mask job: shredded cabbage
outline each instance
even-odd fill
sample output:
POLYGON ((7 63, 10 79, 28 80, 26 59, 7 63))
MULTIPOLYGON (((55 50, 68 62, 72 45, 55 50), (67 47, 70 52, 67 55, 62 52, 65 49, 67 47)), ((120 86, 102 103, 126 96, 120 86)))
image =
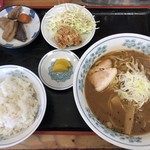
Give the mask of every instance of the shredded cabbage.
POLYGON ((131 65, 127 64, 127 66, 129 70, 125 73, 120 73, 118 79, 119 82, 121 83, 120 88, 121 89, 116 90, 121 97, 123 99, 129 102, 134 102, 134 104, 138 107, 136 108, 141 108, 145 102, 147 102, 150 98, 150 82, 145 73, 143 69, 145 68, 141 67, 142 71, 139 70, 137 66, 137 63, 131 65))
POLYGON ((56 32, 60 27, 61 26, 69 26, 75 29, 80 33, 78 34, 86 34, 93 30, 94 28, 95 30, 96 25, 95 21, 90 18, 87 14, 83 13, 82 14, 82 10, 81 8, 73 7, 71 8, 66 9, 68 8, 66 8, 63 12, 59 12, 53 15, 49 16, 47 16, 46 20, 46 24, 48 29, 56 32))

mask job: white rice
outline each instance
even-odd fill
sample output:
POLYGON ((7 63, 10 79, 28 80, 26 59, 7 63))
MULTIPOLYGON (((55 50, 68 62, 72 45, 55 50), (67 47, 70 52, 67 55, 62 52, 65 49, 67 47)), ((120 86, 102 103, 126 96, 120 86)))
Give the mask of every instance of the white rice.
POLYGON ((34 122, 36 115, 38 111, 38 101, 36 97, 36 93, 32 85, 28 80, 24 80, 20 78, 16 77, 9 77, 0 83, 0 134, 3 136, 7 136, 14 135, 19 132, 28 127, 34 122))

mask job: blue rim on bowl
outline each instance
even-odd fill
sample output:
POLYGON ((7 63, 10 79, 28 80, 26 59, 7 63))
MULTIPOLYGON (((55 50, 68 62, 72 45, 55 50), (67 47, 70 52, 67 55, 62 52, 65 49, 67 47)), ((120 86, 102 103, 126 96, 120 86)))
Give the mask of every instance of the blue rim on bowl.
MULTIPOLYGON (((20 48, 28 45, 36 39, 40 32, 40 21, 39 17, 35 11, 35 10, 32 9, 26 6, 22 6, 22 13, 25 13, 29 15, 32 19, 30 23, 26 24, 24 24, 25 29, 27 37, 27 40, 24 42, 22 42, 16 39, 11 40, 13 41, 7 42, 1 38, 0 39, 0 45, 3 47, 10 48, 8 49, 20 48)), ((7 17, 8 12, 12 10, 12 9, 17 6, 16 5, 14 6, 10 6, 0 11, 0 17, 7 17)), ((1 28, 0 29, 0 36, 2 37, 3 32, 1 28)))
POLYGON ((144 52, 148 55, 150 55, 150 38, 144 35, 135 34, 131 33, 124 33, 120 34, 117 34, 106 37, 98 41, 90 47, 88 49, 82 56, 80 59, 75 71, 74 75, 73 84, 73 91, 76 105, 83 119, 92 130, 99 136, 105 140, 119 147, 130 149, 150 149, 150 142, 149 144, 150 133, 142 135, 132 136, 125 135, 117 132, 112 131, 112 130, 107 128, 99 121, 96 118, 90 109, 85 97, 84 88, 84 84, 86 75, 89 69, 92 65, 97 59, 105 54, 109 51, 112 51, 118 49, 132 49, 144 52))

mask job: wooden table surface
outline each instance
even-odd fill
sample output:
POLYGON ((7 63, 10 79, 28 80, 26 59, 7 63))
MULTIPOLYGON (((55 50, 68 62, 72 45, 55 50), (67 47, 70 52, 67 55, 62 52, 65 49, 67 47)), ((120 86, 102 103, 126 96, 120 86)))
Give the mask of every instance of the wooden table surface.
POLYGON ((3 0, 4 6, 5 7, 18 4, 19 5, 23 5, 28 6, 32 8, 49 8, 57 4, 62 3, 68 2, 75 3, 73 2, 80 4, 85 4, 79 0, 3 0))
POLYGON ((121 149, 105 141, 93 133, 80 133, 74 132, 76 133, 64 132, 51 132, 47 133, 47 132, 45 133, 35 133, 30 137, 26 140, 19 144, 15 146, 13 146, 7 149, 22 149, 20 150, 27 149, 51 149, 49 150, 56 149, 93 149, 91 150, 96 149, 96 150, 103 149, 119 150, 121 149))
MULTIPOLYGON (((107 142, 96 135, 95 133, 91 132, 81 132, 61 132, 55 131, 57 132, 52 131, 54 132, 36 132, 26 140, 19 144, 15 146, 8 148, 6 149, 121 149, 107 142)), ((73 1, 67 0, 4 0, 3 5, 3 7, 6 7, 12 5, 16 5, 16 4, 28 6, 32 8, 48 8, 53 6, 54 5, 65 2, 76 2, 80 4, 84 4, 79 0, 71 0, 73 1)))

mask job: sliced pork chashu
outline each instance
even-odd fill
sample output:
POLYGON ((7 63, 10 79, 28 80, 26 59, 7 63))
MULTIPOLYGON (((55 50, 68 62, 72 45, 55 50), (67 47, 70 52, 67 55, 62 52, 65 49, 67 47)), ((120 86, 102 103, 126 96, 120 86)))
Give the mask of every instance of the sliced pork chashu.
POLYGON ((97 71, 109 68, 113 67, 112 66, 112 61, 109 59, 104 60, 106 61, 98 61, 96 62, 94 67, 91 69, 89 73, 91 74, 97 71))
POLYGON ((104 90, 110 83, 114 78, 115 77, 117 73, 117 69, 115 68, 106 68, 108 69, 100 70, 94 73, 89 76, 89 79, 94 86, 96 91, 99 91, 97 92, 104 90))
POLYGON ((89 80, 93 85, 96 91, 100 92, 101 91, 105 89, 112 81, 115 77, 117 73, 117 69, 115 68, 110 68, 112 67, 112 63, 111 60, 107 59, 109 60, 106 60, 100 63, 91 69, 91 70, 88 75, 88 78, 89 80))

